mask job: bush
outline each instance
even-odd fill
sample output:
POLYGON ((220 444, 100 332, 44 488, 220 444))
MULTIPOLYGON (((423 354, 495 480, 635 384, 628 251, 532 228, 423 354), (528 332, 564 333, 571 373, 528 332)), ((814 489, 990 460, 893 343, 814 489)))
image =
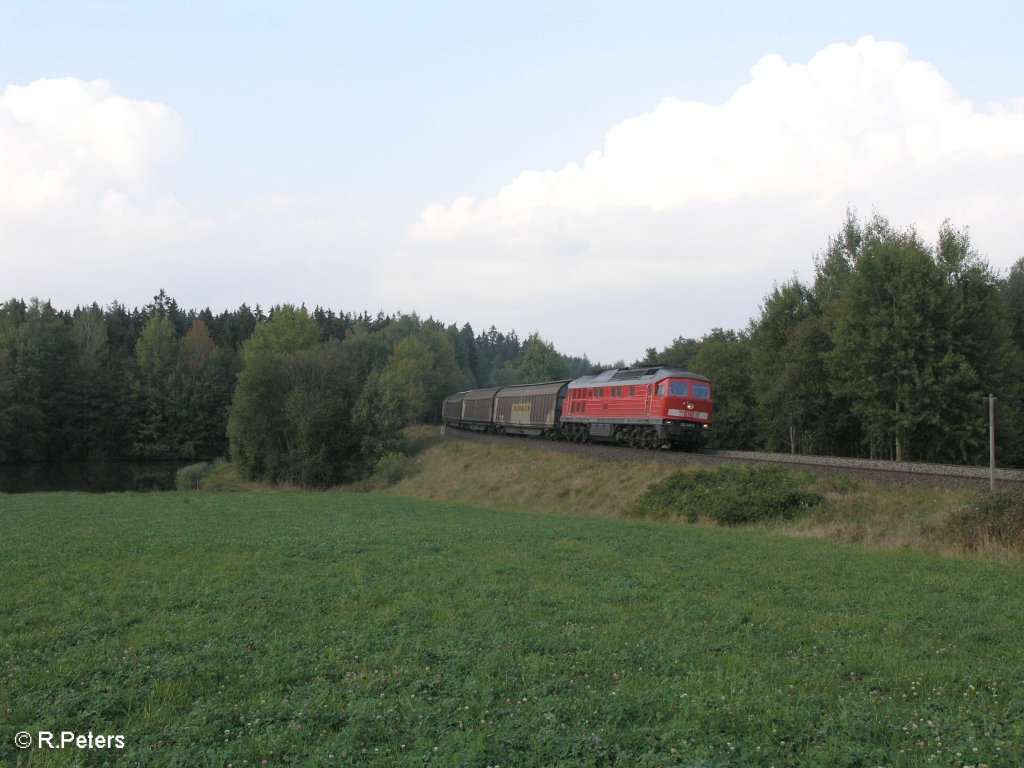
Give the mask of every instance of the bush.
POLYGON ((414 459, 402 453, 396 452, 386 453, 374 466, 374 475, 386 485, 393 485, 415 473, 417 466, 414 459))
POLYGON ((951 536, 958 545, 969 551, 978 552, 994 544, 998 547, 1024 551, 1024 487, 981 495, 975 504, 951 516, 947 525, 951 536))
POLYGON ((176 487, 178 491, 193 490, 199 490, 203 481, 211 472, 213 468, 212 464, 208 462, 201 462, 180 468, 176 473, 176 487))
POLYGON ((692 523, 706 517, 722 525, 737 525, 772 520, 788 520, 823 503, 823 497, 809 490, 814 478, 809 474, 776 467, 723 466, 716 469, 678 472, 649 487, 632 510, 633 516, 660 519, 683 519, 692 523))

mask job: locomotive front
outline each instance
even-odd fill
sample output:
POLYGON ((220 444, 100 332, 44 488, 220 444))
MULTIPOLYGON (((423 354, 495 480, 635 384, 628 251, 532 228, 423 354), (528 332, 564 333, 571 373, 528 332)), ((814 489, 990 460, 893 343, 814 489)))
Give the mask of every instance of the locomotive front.
POLYGON ((686 448, 700 448, 709 436, 712 424, 713 403, 710 382, 706 377, 693 373, 680 371, 656 384, 656 396, 652 403, 652 411, 662 419, 664 434, 670 443, 686 448))

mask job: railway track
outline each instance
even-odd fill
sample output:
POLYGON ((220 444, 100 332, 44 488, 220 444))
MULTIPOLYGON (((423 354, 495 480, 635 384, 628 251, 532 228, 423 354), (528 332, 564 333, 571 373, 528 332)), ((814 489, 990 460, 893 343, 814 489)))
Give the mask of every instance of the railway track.
MULTIPOLYGON (((964 487, 984 489, 989 488, 989 468, 983 467, 875 460, 744 451, 706 451, 698 453, 683 453, 664 451, 648 451, 613 445, 587 444, 583 445, 529 438, 504 437, 449 428, 446 437, 562 453, 600 460, 639 461, 659 461, 682 465, 713 466, 732 463, 788 465, 823 474, 851 477, 881 484, 926 487, 964 487)), ((1024 470, 999 468, 995 472, 996 488, 1024 487, 1024 470)))

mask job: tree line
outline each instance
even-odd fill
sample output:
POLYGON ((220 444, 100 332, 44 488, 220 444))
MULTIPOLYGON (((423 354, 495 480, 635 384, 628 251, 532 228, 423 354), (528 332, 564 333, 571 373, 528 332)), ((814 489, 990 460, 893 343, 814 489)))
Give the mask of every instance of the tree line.
POLYGON ((522 342, 514 331, 505 334, 493 327, 477 335, 469 324, 459 327, 412 315, 356 314, 282 305, 265 312, 258 306, 219 313, 183 309, 162 290, 148 305, 130 310, 119 303, 57 311, 49 302, 12 299, 0 306, 0 463, 43 461, 200 460, 230 455, 248 477, 318 486, 358 476, 385 453, 401 449, 401 430, 410 423, 438 420, 441 400, 454 390, 534 380, 550 371, 559 376, 579 375, 592 367, 588 359, 564 357, 534 334, 522 342))
POLYGON ((746 330, 715 330, 700 339, 678 338, 664 350, 649 349, 644 364, 658 362, 690 368, 708 376, 714 384, 716 445, 722 447, 953 463, 985 463, 988 453, 988 412, 982 400, 992 392, 998 398, 997 455, 1002 465, 1020 465, 1024 460, 1024 257, 1002 277, 976 251, 966 230, 943 223, 934 246, 926 243, 913 228, 897 228, 878 213, 862 222, 849 210, 843 223, 816 258, 813 281, 808 284, 794 278, 772 288, 746 330))
MULTIPOLYGON (((602 369, 583 357, 566 357, 535 333, 526 339, 491 328, 484 333, 411 314, 358 314, 282 305, 265 312, 258 306, 222 312, 184 310, 162 291, 146 306, 130 310, 118 303, 56 311, 48 302, 11 299, 0 307, 0 462, 83 460, 198 460, 230 455, 244 477, 316 487, 359 477, 386 455, 401 450, 405 425, 438 420, 442 398, 457 390, 576 377, 602 369)), ((898 459, 979 463, 987 456, 987 424, 981 398, 991 392, 999 397, 998 452, 1003 465, 1024 462, 1024 258, 1002 277, 979 256, 966 231, 944 224, 934 245, 927 245, 912 228, 898 229, 878 214, 863 222, 852 211, 815 259, 814 279, 808 285, 794 278, 772 288, 747 329, 716 329, 700 339, 680 337, 662 351, 652 348, 634 365, 676 365, 706 374, 713 382, 716 404, 714 441, 717 446, 898 459)))

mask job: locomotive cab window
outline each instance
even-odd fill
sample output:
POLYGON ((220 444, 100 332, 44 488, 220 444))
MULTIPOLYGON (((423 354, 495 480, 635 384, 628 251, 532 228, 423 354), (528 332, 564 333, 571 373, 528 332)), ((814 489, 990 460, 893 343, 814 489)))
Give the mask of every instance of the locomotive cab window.
POLYGON ((657 389, 656 394, 659 396, 664 396, 665 394, 665 384, 662 383, 657 385, 657 389))
POLYGON ((670 385, 669 391, 670 395, 675 396, 684 397, 688 395, 688 386, 687 382, 673 381, 670 385))
POLYGON ((698 398, 707 399, 709 396, 709 389, 708 385, 704 384, 694 384, 693 389, 693 397, 698 398))

